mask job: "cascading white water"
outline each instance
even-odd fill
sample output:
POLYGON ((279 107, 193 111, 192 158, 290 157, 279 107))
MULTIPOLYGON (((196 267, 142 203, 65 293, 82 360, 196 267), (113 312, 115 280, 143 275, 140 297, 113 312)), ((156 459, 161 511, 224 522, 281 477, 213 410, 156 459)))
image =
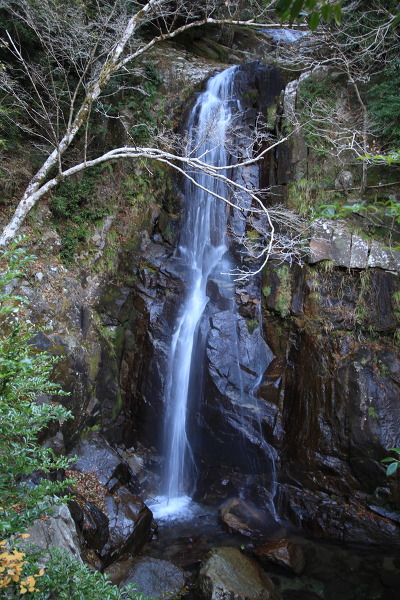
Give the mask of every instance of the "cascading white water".
MULTIPOLYGON (((189 474, 195 470, 186 428, 186 423, 190 373, 197 328, 207 302, 206 287, 209 276, 220 265, 221 270, 223 256, 228 249, 225 242, 227 213, 225 204, 206 191, 211 190, 219 196, 226 196, 225 184, 217 181, 203 172, 190 173, 196 184, 188 181, 184 190, 185 204, 179 251, 189 270, 186 301, 176 324, 169 355, 169 367, 165 398, 166 411, 165 442, 166 466, 164 476, 163 496, 158 498, 158 503, 151 508, 157 517, 177 515, 190 500, 191 484, 189 474)), ((221 166, 229 163, 229 155, 225 147, 227 130, 235 109, 240 105, 232 99, 233 78, 237 67, 233 67, 211 77, 206 89, 199 97, 192 111, 188 124, 189 152, 210 164, 221 166)))

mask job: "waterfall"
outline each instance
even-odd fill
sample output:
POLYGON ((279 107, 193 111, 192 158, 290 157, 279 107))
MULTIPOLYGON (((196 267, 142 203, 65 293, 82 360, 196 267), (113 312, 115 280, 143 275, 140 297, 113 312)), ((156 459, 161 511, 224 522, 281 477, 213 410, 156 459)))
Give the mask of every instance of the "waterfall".
MULTIPOLYGON (((163 489, 156 512, 158 516, 173 514, 189 501, 193 485, 195 467, 186 430, 187 407, 190 379, 191 365, 196 356, 196 336, 199 322, 208 301, 206 290, 207 281, 213 272, 230 269, 224 263, 224 255, 227 251, 226 239, 226 228, 227 214, 226 205, 205 190, 211 190, 219 196, 226 196, 225 184, 200 171, 190 174, 194 181, 187 181, 184 190, 185 203, 180 243, 178 251, 189 272, 187 286, 186 300, 176 323, 169 354, 168 377, 165 395, 166 416, 165 421, 165 454, 166 460, 163 489)), ((229 164, 229 156, 225 144, 228 128, 234 113, 239 107, 239 102, 232 99, 234 75, 237 67, 232 67, 211 78, 205 91, 199 96, 188 121, 188 152, 210 164, 221 166, 229 164)))

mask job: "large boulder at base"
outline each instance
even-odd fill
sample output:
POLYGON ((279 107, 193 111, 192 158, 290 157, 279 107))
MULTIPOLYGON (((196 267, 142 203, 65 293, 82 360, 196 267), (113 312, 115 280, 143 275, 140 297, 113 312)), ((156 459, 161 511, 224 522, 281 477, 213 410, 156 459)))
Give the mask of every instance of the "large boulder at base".
POLYGON ((76 495, 76 500, 69 501, 69 507, 74 520, 84 539, 88 548, 100 552, 103 548, 109 536, 109 521, 106 515, 94 504, 86 500, 81 495, 76 495))
POLYGON ((28 529, 29 538, 21 544, 26 547, 33 546, 35 550, 43 551, 50 558, 52 548, 56 548, 64 551, 71 555, 77 562, 82 563, 80 552, 79 540, 75 524, 67 505, 62 505, 54 508, 53 514, 47 519, 43 520, 38 520, 28 529))
POLYGON ((106 565, 120 558, 125 552, 129 552, 133 554, 139 551, 152 537, 152 527, 153 515, 149 508, 138 498, 134 496, 125 488, 121 487, 114 496, 105 497, 106 511, 109 521, 109 537, 102 551, 101 556, 106 565))
POLYGON ((198 596, 203 600, 280 600, 281 596, 276 591, 271 581, 267 575, 257 563, 234 548, 228 547, 219 547, 212 550, 205 558, 200 569, 197 582, 197 588, 198 596))
POLYGON ((144 557, 134 562, 134 563, 120 580, 119 583, 124 585, 131 584, 135 584, 138 592, 145 597, 156 598, 162 600, 166 600, 169 598, 176 597, 181 594, 186 582, 187 576, 184 571, 167 561, 148 557, 144 557))
POLYGON ((283 530, 281 526, 267 510, 262 511, 256 508, 254 505, 239 498, 231 498, 222 504, 219 509, 219 517, 226 529, 232 533, 238 533, 247 537, 251 537, 253 541, 270 538, 279 534, 282 534, 283 530))
POLYGON ((254 555, 260 560, 262 564, 267 564, 270 562, 280 565, 298 574, 302 573, 305 565, 305 561, 303 552, 300 546, 292 542, 288 538, 284 537, 283 538, 270 540, 263 544, 258 546, 254 550, 254 555))

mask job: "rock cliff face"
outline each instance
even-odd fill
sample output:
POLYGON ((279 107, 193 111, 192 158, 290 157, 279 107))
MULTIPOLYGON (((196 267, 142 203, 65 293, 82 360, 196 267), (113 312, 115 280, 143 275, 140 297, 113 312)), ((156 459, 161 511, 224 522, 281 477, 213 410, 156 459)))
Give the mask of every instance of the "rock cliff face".
MULTIPOLYGON (((393 541, 399 533, 399 521, 393 511, 400 508, 398 476, 387 478, 379 461, 387 455, 387 448, 400 446, 400 362, 398 350, 399 302, 398 256, 375 242, 367 242, 341 225, 318 224, 311 241, 311 258, 305 266, 269 263, 260 279, 236 286, 234 318, 226 286, 216 278, 210 281, 207 292, 211 299, 203 318, 211 325, 202 340, 204 367, 194 370, 189 424, 198 474, 196 498, 218 504, 242 490, 248 499, 265 508, 273 494, 281 516, 312 533, 353 542, 393 541)), ((179 238, 180 192, 172 185, 167 199, 158 205, 136 213, 132 224, 119 212, 118 244, 110 248, 118 260, 105 272, 96 272, 96 267, 67 269, 42 260, 33 282, 21 282, 19 292, 32 298, 37 325, 51 325, 51 332, 39 333, 34 344, 65 356, 58 369, 58 378, 70 392, 75 421, 54 434, 49 442, 58 451, 75 446, 83 436, 111 447, 113 473, 102 485, 107 488, 114 526, 120 517, 116 505, 121 498, 157 492, 162 462, 163 400, 169 346, 177 313, 183 300, 187 273, 173 253, 179 238)), ((284 85, 276 70, 255 61, 242 67, 238 87, 244 108, 241 131, 252 128, 260 110, 275 129, 276 99, 284 85)), ((262 186, 274 185, 277 196, 285 199, 289 180, 302 180, 315 164, 303 135, 296 135, 261 165, 262 186)), ((180 59, 179 82, 190 68, 196 85, 222 65, 201 60, 195 65, 186 51, 180 59)), ((285 89, 284 113, 289 116, 298 99, 299 85, 291 81, 285 89)), ((111 562, 121 541, 117 526, 114 538, 108 537, 105 563, 111 562)), ((261 174, 253 167, 238 172, 238 182, 256 184, 261 174)), ((244 223, 233 210, 229 216, 231 230, 238 236, 246 232, 244 223)), ((98 230, 96 252, 109 248, 108 231, 98 230)), ((151 517, 138 501, 136 509, 145 513, 144 541, 151 535, 151 517)), ((171 75, 169 55, 157 59, 171 75)), ((241 260, 237 245, 232 240, 231 252, 237 261, 241 260)), ((181 89, 177 83, 171 93, 176 96, 181 89)), ((237 40, 239 54, 245 40, 237 40)), ((57 246, 57 234, 48 243, 57 246)), ((335 164, 336 176, 342 167, 335 164)), ((169 48, 174 58, 177 50, 169 48)))
MULTIPOLYGON (((382 506, 398 507, 399 498, 396 478, 387 478, 379 460, 387 455, 387 448, 399 445, 399 357, 394 344, 398 323, 398 258, 381 244, 380 262, 375 262, 379 244, 365 243, 342 225, 323 225, 315 225, 308 265, 302 267, 270 263, 263 274, 262 307, 258 282, 236 288, 238 315, 233 324, 227 290, 219 280, 210 281, 208 292, 210 299, 204 319, 210 323, 210 330, 203 342, 205 367, 193 374, 193 392, 189 423, 198 470, 197 498, 216 503, 245 488, 249 497, 267 503, 272 484, 272 462, 277 469, 279 511, 296 525, 327 537, 357 542, 378 542, 392 539, 399 532, 394 515, 382 506), (253 392, 262 399, 256 403, 253 392), (321 228, 330 235, 320 235, 321 228)), ((131 335, 141 342, 123 356, 130 383, 122 394, 129 399, 125 409, 134 423, 135 434, 130 441, 161 450, 164 376, 173 324, 184 292, 185 274, 165 242, 169 240, 161 230, 145 248, 146 262, 138 271, 140 283, 135 284, 134 317, 130 324, 131 335)), ((244 119, 249 121, 257 103, 262 76, 249 85, 254 103, 244 119)), ((268 172, 278 183, 282 151, 268 172)), ((242 179, 256 181, 257 173, 240 173, 242 179)), ((297 143, 295 139, 289 150, 296 164, 297 143)), ((233 230, 242 226, 231 216, 233 230)), ((243 75, 249 86, 247 65, 243 75)), ((157 476, 145 484, 156 484, 157 476)), ((160 469, 152 458, 155 472, 160 469)))

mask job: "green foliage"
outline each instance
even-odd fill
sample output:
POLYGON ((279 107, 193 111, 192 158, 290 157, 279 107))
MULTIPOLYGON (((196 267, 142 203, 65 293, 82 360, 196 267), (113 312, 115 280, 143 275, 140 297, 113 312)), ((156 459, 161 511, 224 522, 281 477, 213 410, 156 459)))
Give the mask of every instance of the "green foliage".
MULTIPOLYGON (((392 196, 382 200, 356 202, 352 204, 344 204, 343 201, 337 200, 328 204, 321 204, 315 211, 314 218, 341 219, 348 219, 353 216, 361 216, 363 221, 362 224, 365 235, 369 229, 372 236, 386 240, 388 244, 392 244, 391 235, 398 232, 400 221, 400 204, 396 198, 392 196)), ((391 250, 398 250, 399 246, 393 246, 391 250)))
POLYGON ((381 460, 381 462, 387 464, 386 471, 386 475, 391 475, 395 473, 400 463, 400 448, 389 448, 389 452, 390 451, 397 453, 398 457, 388 457, 381 460))
POLYGON ((369 406, 368 409, 368 416, 373 419, 378 420, 379 418, 379 416, 376 410, 373 406, 369 406))
POLYGON ((27 256, 25 251, 14 244, 9 251, 3 252, 0 258, 1 269, 0 276, 1 308, 0 357, 0 532, 6 536, 22 530, 42 514, 55 502, 54 495, 61 492, 65 485, 49 480, 47 476, 58 469, 65 468, 69 461, 64 458, 56 457, 51 449, 39 445, 38 438, 39 433, 52 422, 65 420, 71 416, 66 409, 49 399, 63 394, 58 385, 50 381, 50 376, 57 359, 37 349, 32 345, 31 340, 37 332, 28 319, 20 317, 21 304, 24 299, 7 291, 6 285, 22 274, 24 266, 35 257, 27 256), (35 475, 34 482, 31 476, 34 472, 40 472, 40 477, 35 475))
POLYGON ((101 220, 110 213, 109 200, 105 194, 99 194, 98 189, 102 172, 101 168, 95 167, 84 172, 82 178, 78 181, 70 179, 60 184, 56 192, 51 199, 51 211, 62 240, 62 247, 61 256, 66 265, 71 264, 79 243, 87 239, 89 225, 101 220))
POLYGON ((289 268, 285 264, 284 266, 279 267, 276 272, 279 279, 279 284, 277 289, 275 307, 282 319, 288 316, 290 312, 291 294, 291 284, 289 268))
POLYGON ((135 586, 130 584, 121 588, 111 583, 108 576, 97 571, 92 571, 87 565, 81 564, 70 555, 57 549, 52 549, 50 559, 43 564, 43 553, 30 546, 28 552, 25 546, 20 550, 16 539, 12 545, 6 546, 5 542, 0 542, 0 567, 5 568, 0 575, 0 589, 2 589, 2 598, 9 600, 15 600, 28 593, 28 597, 38 600, 146 600, 143 596, 135 591, 135 586))
POLYGON ((395 164, 395 165, 400 163, 400 151, 395 150, 384 154, 373 155, 371 154, 367 154, 363 157, 361 157, 361 160, 368 160, 377 164, 384 164, 389 165, 395 164))
POLYGON ((387 145, 391 149, 396 150, 400 144, 400 96, 399 92, 400 84, 400 59, 396 58, 391 64, 389 68, 381 72, 377 78, 375 84, 370 86, 367 93, 367 105, 372 123, 376 133, 387 145))
POLYGON ((321 205, 326 201, 327 197, 334 198, 342 196, 339 191, 324 189, 325 182, 322 178, 317 176, 316 178, 301 179, 290 184, 288 190, 288 205, 302 216, 308 218, 315 217, 316 213, 319 213, 321 205))
POLYGON ((329 146, 328 138, 335 135, 334 126, 329 124, 329 116, 336 113, 336 102, 338 86, 329 75, 320 79, 313 77, 308 77, 301 83, 298 107, 298 116, 306 142, 309 147, 313 148, 317 156, 326 156, 329 146), (320 134, 324 131, 324 135, 320 134))
POLYGON ((306 17, 309 26, 311 30, 315 30, 318 26, 321 18, 328 23, 333 16, 336 25, 340 24, 341 18, 342 1, 333 3, 328 0, 322 0, 322 3, 317 0, 279 0, 276 10, 282 21, 288 21, 292 25, 295 21, 302 22, 306 17))
POLYGON ((151 139, 151 135, 157 123, 157 111, 153 110, 157 97, 157 91, 159 86, 163 81, 151 63, 144 66, 144 73, 137 85, 133 87, 128 87, 123 93, 120 101, 115 109, 111 109, 111 113, 129 109, 134 113, 136 122, 131 128, 129 134, 135 144, 140 145, 144 145, 151 139))
POLYGON ((247 322, 247 326, 249 334, 252 335, 254 332, 259 326, 259 321, 255 318, 251 319, 248 319, 247 322))
POLYGON ((107 575, 91 570, 85 565, 80 564, 72 557, 58 550, 53 550, 50 561, 45 565, 45 571, 38 584, 39 590, 34 596, 35 600, 145 600, 142 595, 135 592, 135 587, 131 585, 121 588, 111 583, 107 575))

